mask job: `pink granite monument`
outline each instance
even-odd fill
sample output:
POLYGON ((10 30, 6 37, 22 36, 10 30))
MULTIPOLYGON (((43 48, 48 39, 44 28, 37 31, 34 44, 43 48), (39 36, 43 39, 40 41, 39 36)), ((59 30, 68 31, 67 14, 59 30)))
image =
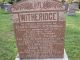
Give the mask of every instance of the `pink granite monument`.
POLYGON ((63 58, 64 56, 64 42, 65 30, 66 24, 64 12, 65 8, 64 7, 59 1, 55 0, 25 0, 27 1, 22 1, 16 4, 14 4, 11 10, 12 10, 12 14, 13 20, 14 30, 15 32, 17 45, 20 59, 38 59, 53 58, 63 58))

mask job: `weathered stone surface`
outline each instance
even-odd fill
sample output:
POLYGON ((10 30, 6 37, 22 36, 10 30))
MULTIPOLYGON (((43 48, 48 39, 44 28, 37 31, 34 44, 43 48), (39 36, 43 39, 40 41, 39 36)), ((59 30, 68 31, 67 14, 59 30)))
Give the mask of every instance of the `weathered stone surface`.
MULTIPOLYGON (((41 59, 21 59, 24 60, 68 60, 68 57, 65 50, 64 51, 64 58, 53 58, 41 59)), ((15 60, 20 60, 19 55, 17 55, 15 60)))
POLYGON ((14 29, 15 30, 16 38, 19 54, 21 59, 35 59, 50 58, 63 58, 64 54, 64 42, 65 28, 65 24, 66 26, 65 21, 64 10, 65 10, 63 5, 59 2, 55 0, 26 0, 28 1, 23 1, 16 4, 14 4, 14 6, 12 8, 14 29))

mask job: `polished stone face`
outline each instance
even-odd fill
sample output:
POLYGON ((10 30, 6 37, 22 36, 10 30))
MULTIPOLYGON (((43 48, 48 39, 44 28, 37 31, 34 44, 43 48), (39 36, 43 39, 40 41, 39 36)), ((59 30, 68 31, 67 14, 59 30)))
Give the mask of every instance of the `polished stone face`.
POLYGON ((14 4, 12 8, 13 21, 15 34, 16 36, 17 45, 20 57, 20 58, 24 59, 28 58, 26 59, 35 59, 39 58, 37 59, 48 58, 62 58, 64 55, 64 44, 65 28, 65 21, 64 10, 64 6, 59 2, 55 0, 26 0, 28 1, 24 1, 17 3, 19 4, 14 4))

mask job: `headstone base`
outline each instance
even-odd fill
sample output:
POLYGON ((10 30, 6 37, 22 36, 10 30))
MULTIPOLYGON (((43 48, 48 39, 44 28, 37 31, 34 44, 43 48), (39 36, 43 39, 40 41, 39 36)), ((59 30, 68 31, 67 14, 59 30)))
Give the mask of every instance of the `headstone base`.
MULTIPOLYGON (((51 58, 47 59, 20 59, 23 60, 68 60, 68 57, 65 50, 64 51, 64 58, 55 58, 49 59, 51 58)), ((17 55, 16 59, 14 60, 20 60, 19 56, 17 55)))

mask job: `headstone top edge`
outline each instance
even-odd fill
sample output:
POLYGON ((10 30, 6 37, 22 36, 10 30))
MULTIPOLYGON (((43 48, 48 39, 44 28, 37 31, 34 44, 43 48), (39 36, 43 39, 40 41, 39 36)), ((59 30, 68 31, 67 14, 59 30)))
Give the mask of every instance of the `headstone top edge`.
MULTIPOLYGON (((14 3, 12 7, 17 5, 18 4, 28 1, 27 2, 33 1, 37 1, 35 0, 22 0, 16 3, 14 3)), ((43 0, 44 1, 55 1, 59 3, 62 3, 60 1, 56 0, 43 0)), ((42 1, 40 0, 36 0, 38 1, 42 1)))
MULTIPOLYGON (((55 10, 65 10, 63 4, 62 5, 60 1, 57 0, 43 0, 44 1, 38 0, 36 1, 36 0, 25 0, 15 3, 12 5, 11 10, 12 12, 16 12, 17 11, 18 12, 19 11, 20 12, 21 11, 22 12, 23 10, 22 10, 23 8, 22 7, 24 7, 27 3, 35 4, 36 2, 48 2, 49 3, 50 2, 51 3, 51 2, 57 2, 55 3, 55 6, 49 8, 48 9, 50 9, 50 10, 54 10, 54 9, 51 8, 55 8, 55 6, 57 7, 59 7, 55 9, 55 10), (20 11, 18 8, 22 8, 20 11), (15 10, 17 8, 17 10, 15 10)), ((24 9, 24 11, 26 10, 26 11, 30 11, 31 9, 33 9, 33 8, 31 8, 31 6, 25 9, 24 9)), ((43 10, 43 9, 46 10, 47 9, 41 8, 40 6, 39 8, 34 8, 35 11, 37 9, 38 10, 39 9, 39 10, 43 10)), ((53 5, 54 5, 54 4, 53 5)), ((37 6, 37 5, 36 5, 37 6)))

